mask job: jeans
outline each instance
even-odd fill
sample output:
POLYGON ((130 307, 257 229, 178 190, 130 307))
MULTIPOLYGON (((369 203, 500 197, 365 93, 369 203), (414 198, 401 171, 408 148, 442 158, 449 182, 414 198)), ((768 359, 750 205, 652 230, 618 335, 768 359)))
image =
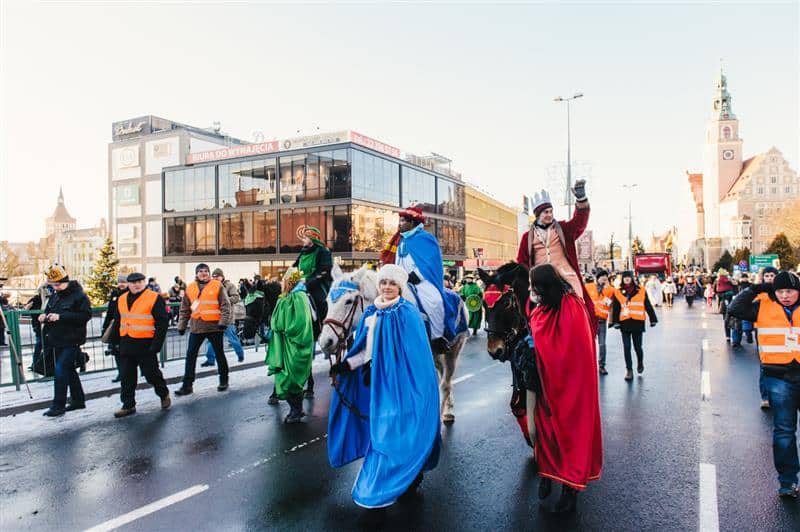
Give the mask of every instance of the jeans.
POLYGON ((67 347, 58 347, 54 348, 55 354, 55 368, 53 408, 62 410, 66 407, 67 391, 69 387, 71 401, 77 404, 81 404, 85 403, 85 396, 82 387, 79 375, 75 367, 75 362, 80 352, 79 346, 69 346, 67 347))
POLYGON ((769 397, 768 391, 764 381, 766 377, 765 376, 763 366, 760 367, 759 384, 759 388, 760 394, 762 401, 768 401, 769 397))
POLYGON ((798 455, 796 435, 797 427, 797 414, 800 407, 800 381, 790 381, 766 375, 763 380, 768 393, 773 417, 773 458, 781 486, 787 486, 797 483, 800 466, 798 462, 798 455))
POLYGON ((141 372, 147 382, 151 384, 159 398, 163 399, 169 395, 168 389, 162 373, 158 365, 157 355, 146 351, 133 353, 128 353, 119 356, 119 370, 121 378, 121 401, 124 408, 129 409, 135 407, 135 392, 138 378, 137 369, 141 367, 141 372))
MULTIPOLYGON (((231 324, 225 329, 224 334, 237 356, 237 359, 241 362, 244 358, 244 351, 239 338, 237 334, 235 325, 231 324)), ((206 354, 206 359, 208 363, 214 364, 216 360, 215 350, 209 341, 208 348, 206 354)))
POLYGON ((607 324, 606 320, 602 320, 598 319, 597 322, 598 327, 597 330, 597 334, 599 357, 599 367, 604 369, 606 360, 606 344, 607 324))
POLYGON ((228 384, 228 366, 223 347, 223 330, 218 332, 212 333, 189 333, 187 351, 183 381, 183 388, 192 388, 195 377, 195 373, 197 357, 201 346, 204 340, 208 339, 213 349, 222 355, 218 357, 218 371, 220 383, 228 384))
POLYGON ((643 365, 643 347, 642 349, 643 332, 641 331, 630 332, 622 331, 622 337, 626 367, 627 370, 632 370, 631 343, 631 339, 633 342, 633 346, 636 352, 638 365, 643 365))

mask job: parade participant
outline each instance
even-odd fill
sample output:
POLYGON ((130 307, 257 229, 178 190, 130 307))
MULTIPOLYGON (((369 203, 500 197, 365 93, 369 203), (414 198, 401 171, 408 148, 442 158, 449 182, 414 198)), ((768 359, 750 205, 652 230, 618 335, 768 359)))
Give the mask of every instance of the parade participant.
MULTIPOLYGON (((717 271, 717 277, 714 288, 718 298, 720 314, 726 315, 727 306, 731 301, 735 294, 735 287, 729 276, 729 273, 726 269, 722 268, 717 271)), ((726 338, 729 342, 730 338, 729 331, 726 326, 726 338)))
POLYGON ((304 413, 302 409, 303 389, 311 374, 312 361, 314 353, 314 342, 310 302, 303 281, 303 272, 292 267, 286 273, 283 279, 282 293, 277 302, 271 318, 271 334, 265 362, 268 366, 268 375, 275 375, 275 387, 273 394, 276 398, 286 400, 290 406, 290 411, 284 421, 288 424, 301 422, 304 413))
POLYGON ((466 275, 462 280, 462 286, 460 292, 461 297, 465 301, 469 315, 469 320, 468 327, 473 330, 473 335, 477 335, 477 331, 481 326, 483 318, 483 308, 482 304, 483 294, 483 290, 476 284, 473 275, 466 275))
POLYGON ((662 298, 662 287, 661 283, 656 275, 651 275, 646 284, 645 283, 645 288, 647 292, 648 297, 653 305, 657 307, 661 306, 662 298))
POLYGON ((424 230, 425 216, 419 207, 410 207, 400 211, 398 231, 381 254, 381 261, 385 264, 394 262, 408 274, 409 289, 408 300, 417 306, 424 317, 434 351, 443 352, 447 350, 449 343, 456 335, 456 321, 458 317, 458 306, 452 302, 452 298, 445 297, 443 265, 440 247, 435 236, 424 230))
POLYGON ((538 298, 538 304, 530 316, 530 328, 541 379, 541 392, 535 399, 535 437, 534 454, 541 477, 539 495, 543 500, 550 494, 552 479, 562 484, 561 496, 554 508, 555 512, 569 512, 575 509, 578 491, 585 490, 589 481, 600 479, 602 464, 602 440, 593 331, 583 302, 562 279, 552 264, 540 264, 530 272, 532 291, 538 298))
POLYGON ((78 358, 83 356, 80 348, 86 341, 86 325, 91 318, 91 304, 80 284, 76 281, 70 280, 66 270, 58 264, 54 264, 46 272, 48 284, 53 287, 54 291, 38 321, 43 324, 43 343, 46 355, 55 361, 54 394, 52 405, 43 415, 49 417, 62 416, 65 412, 85 408, 85 396, 76 367, 82 361, 78 358), (67 387, 70 392, 70 400, 67 405, 67 387))
POLYGON ((147 288, 145 275, 135 272, 126 276, 127 290, 115 301, 111 339, 118 345, 119 353, 121 381, 121 396, 122 407, 114 413, 114 417, 119 418, 128 416, 136 413, 135 393, 138 375, 137 369, 153 387, 156 395, 161 399, 161 409, 168 409, 171 404, 168 388, 158 364, 157 358, 166 337, 169 320, 165 302, 160 294, 147 288))
POLYGON ((668 276, 662 286, 662 293, 667 307, 672 309, 673 303, 673 299, 677 291, 677 288, 671 276, 668 276))
POLYGON ((147 281, 147 285, 146 287, 147 289, 155 292, 160 294, 161 292, 161 288, 157 281, 155 277, 150 277, 147 281))
POLYGON ((596 282, 590 282, 585 285, 586 290, 593 302, 594 306, 594 311, 597 323, 597 338, 599 350, 599 375, 607 375, 606 364, 606 344, 607 322, 611 305, 615 290, 610 284, 608 280, 608 273, 601 269, 596 272, 596 282))
MULTIPOLYGON (((760 367, 759 378, 760 406, 761 410, 766 410, 770 408, 769 397, 768 391, 764 382, 765 375, 763 366, 760 367)), ((774 266, 768 266, 763 269, 761 276, 762 283, 769 285, 773 284, 776 276, 779 272, 774 266)), ((769 299, 768 291, 761 291, 756 297, 756 301, 760 302, 769 299)), ((757 335, 757 328, 756 330, 756 337, 757 335)))
POLYGON ((626 367, 625 381, 632 381, 633 377, 632 367, 631 342, 637 354, 637 373, 642 374, 644 370, 643 359, 643 336, 645 329, 645 320, 647 315, 650 322, 650 327, 654 327, 658 321, 654 310, 648 298, 645 290, 635 284, 633 272, 625 271, 621 274, 622 280, 622 285, 615 293, 611 308, 611 322, 614 328, 621 331, 623 344, 626 367))
POLYGON ((223 347, 223 334, 230 320, 231 308, 227 294, 220 282, 211 278, 208 264, 201 263, 196 266, 196 279, 187 287, 185 295, 181 302, 177 330, 180 335, 184 335, 188 326, 190 331, 182 386, 174 394, 181 397, 193 393, 197 355, 204 340, 208 340, 218 355, 218 368, 219 380, 218 391, 228 390, 229 381, 228 377, 229 370, 223 347))
MULTIPOLYGON (((572 191, 576 199, 576 208, 570 221, 558 221, 554 219, 553 207, 548 193, 542 189, 541 194, 535 194, 533 209, 536 220, 522 237, 519 247, 516 262, 530 269, 539 264, 548 263, 553 265, 557 272, 571 287, 577 296, 582 298, 587 308, 588 316, 594 316, 593 304, 583 285, 577 257, 576 241, 584 232, 589 221, 590 208, 585 188, 585 180, 580 179, 575 182, 572 191)), ((591 325, 594 329, 594 319, 591 325)))
POLYGON ((313 302, 316 316, 314 335, 315 339, 319 334, 321 325, 327 314, 327 307, 326 298, 332 282, 331 272, 333 265, 331 253, 322 240, 322 235, 318 228, 305 225, 302 229, 302 240, 303 248, 292 266, 299 269, 303 276, 305 287, 313 302))
POLYGON ((705 281, 705 285, 704 294, 706 301, 707 308, 712 309, 715 295, 713 285, 714 284, 708 281, 705 281))
MULTIPOLYGON (((240 304, 241 300, 237 286, 225 278, 223 272, 220 268, 216 268, 212 273, 212 278, 222 284, 224 290, 228 296, 231 307, 231 321, 227 326, 224 332, 224 338, 227 339, 237 356, 238 362, 244 362, 244 350, 239 339, 234 321, 236 317, 236 309, 240 304)), ((206 362, 202 363, 200 367, 210 367, 215 365, 216 361, 216 356, 212 345, 209 343, 206 355, 206 362)), ((242 304, 241 319, 243 319, 244 309, 242 304)))
POLYGON ((364 312, 358 326, 354 342, 344 359, 331 368, 335 389, 332 395, 328 426, 328 452, 330 464, 336 469, 364 456, 362 466, 352 490, 353 500, 360 506, 371 509, 384 509, 404 495, 412 495, 422 481, 423 471, 433 469, 437 464, 440 444, 439 427, 439 389, 431 351, 422 318, 417 308, 406 300, 408 276, 403 268, 388 263, 378 271, 380 295, 364 312))
MULTIPOLYGON (((117 310, 117 306, 119 297, 128 292, 127 281, 127 276, 121 273, 117 278, 117 287, 112 290, 107 305, 107 310, 101 328, 104 332, 103 336, 106 337, 106 331, 110 333, 109 328, 116 322, 118 325, 117 310)), ((112 337, 109 333, 109 346, 106 355, 112 355, 117 369, 117 374, 112 380, 113 384, 121 381, 121 363, 119 357, 119 344, 118 337, 112 337)))
POLYGON ((758 345, 760 360, 764 373, 764 381, 773 415, 773 456, 779 483, 778 496, 798 498, 798 473, 800 469, 796 434, 798 425, 798 411, 800 407, 800 343, 798 339, 797 326, 800 322, 800 278, 789 272, 779 272, 772 285, 764 283, 743 290, 730 305, 728 312, 739 319, 753 321, 758 329, 758 345), (758 299, 760 294, 767 295, 758 299))
POLYGON ((685 277, 684 292, 685 299, 688 307, 692 307, 695 299, 699 291, 699 286, 693 275, 690 274, 685 277))

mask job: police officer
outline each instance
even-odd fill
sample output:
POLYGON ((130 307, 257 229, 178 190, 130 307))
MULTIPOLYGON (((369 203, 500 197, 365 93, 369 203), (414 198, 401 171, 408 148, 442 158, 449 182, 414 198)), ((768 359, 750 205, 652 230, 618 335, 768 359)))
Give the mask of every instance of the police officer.
POLYGON ((187 288, 180 307, 179 313, 178 334, 184 335, 188 326, 190 331, 182 386, 174 394, 181 397, 193 393, 193 383, 195 379, 196 361, 199 350, 204 340, 208 339, 217 354, 219 381, 217 390, 221 392, 228 389, 228 376, 229 370, 223 347, 223 334, 229 322, 232 311, 228 296, 221 282, 212 278, 208 264, 201 263, 196 266, 196 279, 187 288))
POLYGON ((147 290, 146 277, 138 272, 127 275, 127 285, 128 291, 120 296, 116 303, 116 314, 111 336, 114 341, 118 342, 120 366, 122 407, 113 414, 117 418, 128 416, 136 413, 135 402, 135 392, 137 381, 137 369, 140 369, 147 382, 153 386, 155 392, 161 400, 161 409, 170 408, 171 401, 166 383, 158 364, 157 356, 161 349, 166 336, 169 320, 164 301, 157 292, 147 290))

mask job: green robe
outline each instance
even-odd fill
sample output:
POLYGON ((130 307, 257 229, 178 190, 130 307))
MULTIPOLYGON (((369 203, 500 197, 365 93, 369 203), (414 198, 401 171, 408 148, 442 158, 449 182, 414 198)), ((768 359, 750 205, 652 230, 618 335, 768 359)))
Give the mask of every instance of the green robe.
POLYGON ((275 388, 278 399, 286 399, 288 395, 301 394, 310 375, 314 350, 314 343, 312 327, 312 320, 306 293, 302 291, 296 291, 279 298, 271 318, 271 336, 268 346, 266 361, 268 368, 268 375, 275 375, 275 388))
MULTIPOLYGON (((465 301, 471 295, 476 295, 482 299, 483 293, 482 289, 475 283, 465 283, 460 290, 460 295, 465 301)), ((477 330, 481 326, 483 315, 482 306, 477 312, 469 312, 469 329, 477 330)))

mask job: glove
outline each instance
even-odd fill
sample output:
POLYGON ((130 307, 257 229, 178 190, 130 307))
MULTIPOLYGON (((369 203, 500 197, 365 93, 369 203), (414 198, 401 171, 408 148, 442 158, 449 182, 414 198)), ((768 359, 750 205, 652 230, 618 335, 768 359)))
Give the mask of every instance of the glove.
POLYGON ((182 336, 185 334, 186 330, 184 329, 178 329, 178 333, 181 337, 182 336))
POLYGON ((408 277, 408 282, 414 285, 421 283, 421 279, 419 277, 416 273, 417 272, 411 272, 408 277))
POLYGON ((573 188, 573 192, 578 202, 584 201, 587 199, 586 194, 585 188, 586 182, 584 179, 577 179, 573 188))
POLYGON ((348 373, 352 371, 352 369, 347 361, 342 361, 333 365, 330 370, 329 375, 334 376, 339 374, 348 373))
POLYGON ((369 387, 371 382, 371 360, 363 366, 362 374, 363 382, 364 386, 369 387))
POLYGON ((656 323, 655 322, 651 322, 650 325, 651 328, 656 326, 656 323))

